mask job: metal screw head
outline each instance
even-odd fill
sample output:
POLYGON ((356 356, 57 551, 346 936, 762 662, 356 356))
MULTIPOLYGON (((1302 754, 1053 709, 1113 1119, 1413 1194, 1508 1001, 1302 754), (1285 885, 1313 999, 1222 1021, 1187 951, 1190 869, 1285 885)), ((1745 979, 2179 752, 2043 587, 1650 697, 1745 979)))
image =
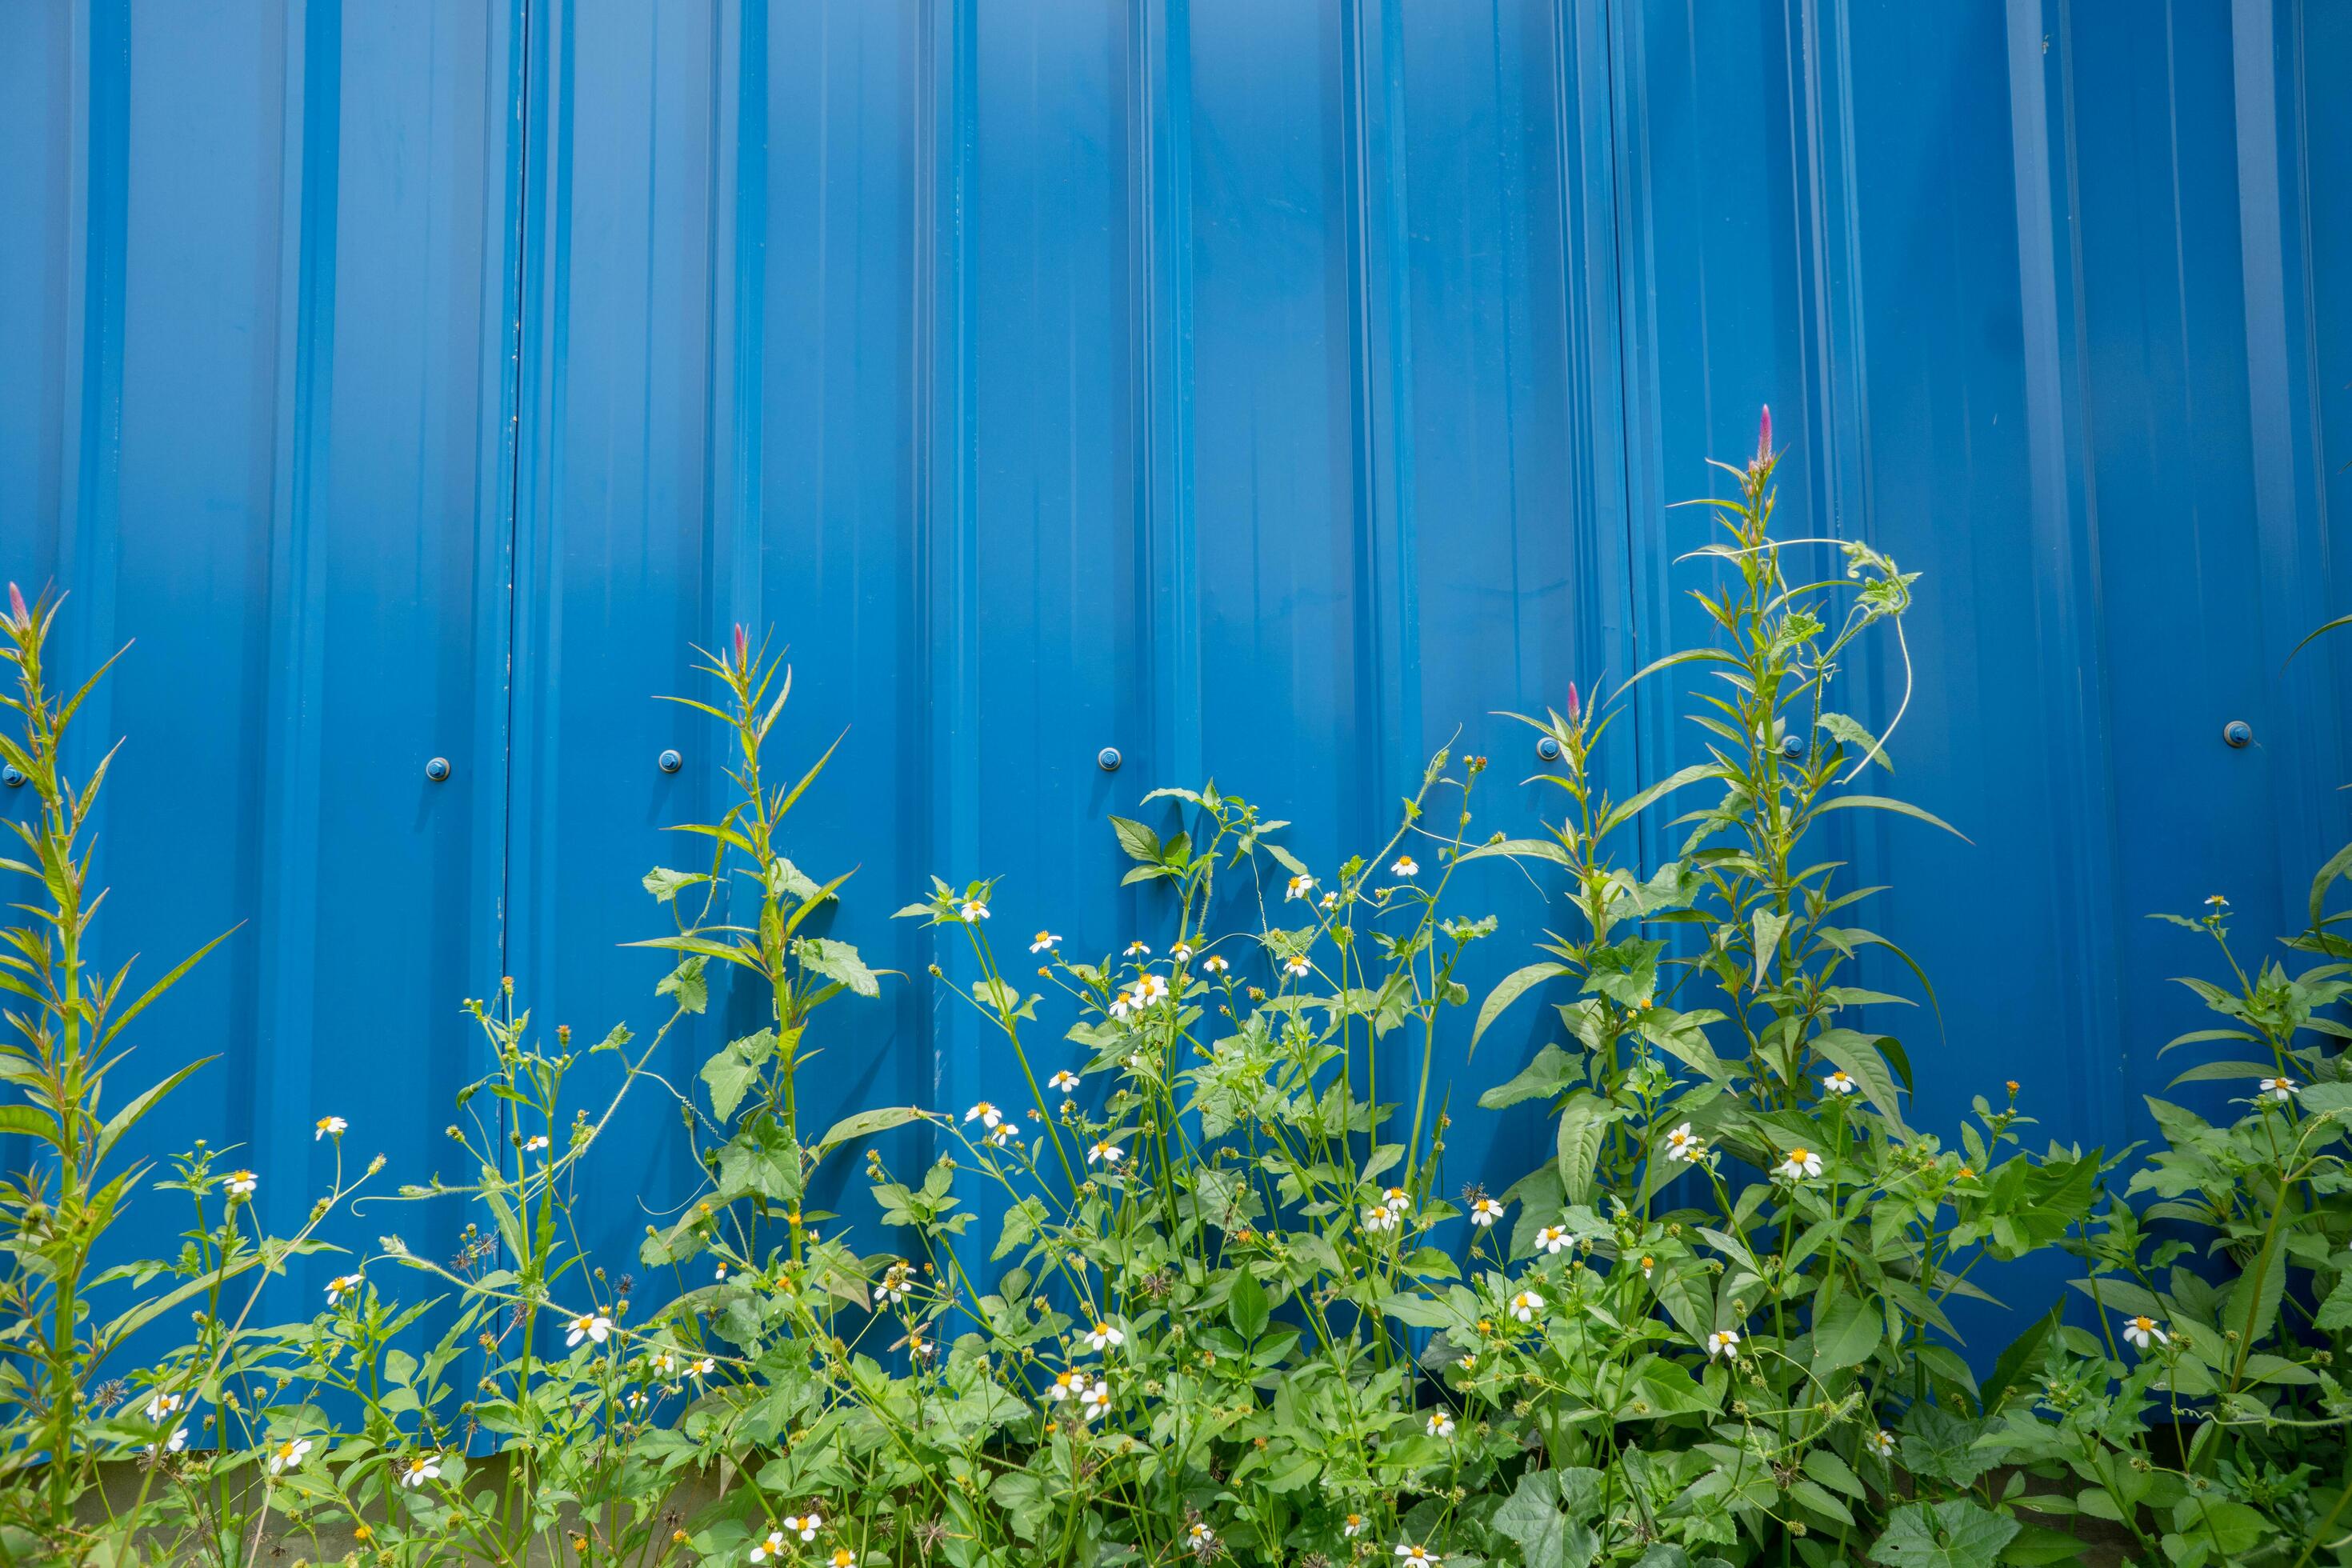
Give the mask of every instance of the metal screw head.
POLYGON ((1537 742, 1536 750, 1538 758, 1545 763, 1558 762, 1563 754, 1560 743, 1555 737, 1545 735, 1537 742))
POLYGON ((0 784, 11 788, 20 787, 29 781, 27 775, 13 764, 0 766, 0 784))
POLYGON ((1794 761, 1802 757, 1806 751, 1805 742, 1800 735, 1789 734, 1782 739, 1780 747, 1780 752, 1784 758, 1794 761))
POLYGON ((2251 744, 2253 735, 2251 726, 2246 721, 2233 720, 2225 724, 2222 731, 2222 737, 2226 744, 2234 749, 2242 749, 2251 744))
POLYGON ((682 768, 683 759, 680 752, 674 748, 662 750, 657 758, 657 767, 666 773, 676 773, 682 768))
POLYGON ((425 775, 429 781, 436 783, 446 782, 451 774, 451 765, 446 758, 436 756, 428 761, 425 769, 425 775))
POLYGON ((1106 772, 1115 772, 1122 765, 1123 760, 1121 753, 1117 748, 1106 746, 1099 751, 1096 759, 1099 768, 1106 772))

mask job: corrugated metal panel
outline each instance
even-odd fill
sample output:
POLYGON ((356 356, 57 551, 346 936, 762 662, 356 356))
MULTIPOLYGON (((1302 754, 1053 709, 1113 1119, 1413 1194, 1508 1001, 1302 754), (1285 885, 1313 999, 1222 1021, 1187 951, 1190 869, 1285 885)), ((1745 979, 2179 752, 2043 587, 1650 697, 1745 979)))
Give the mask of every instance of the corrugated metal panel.
MULTIPOLYGON (((2160 980, 2199 960, 2138 918, 2226 890, 2263 931, 2290 919, 2309 864, 2343 835, 2345 648, 2281 663, 2301 632, 2352 600, 2333 552, 2352 445, 2352 110, 2317 88, 2352 68, 2352 20, 2308 5, 1492 5, 1011 0, 647 7, 605 0, 516 0, 504 9, 110 4, 0 16, 0 544, 10 574, 72 587, 78 647, 142 640, 97 728, 133 738, 108 825, 119 943, 161 952, 253 922, 151 1035, 153 1055, 227 1051, 182 1124, 249 1139, 293 1205, 311 1115, 341 1109, 404 1175, 432 1167, 447 1092, 474 1059, 453 1004, 510 968, 542 1020, 647 1026, 657 960, 613 951, 658 923, 635 879, 716 796, 714 737, 652 695, 692 688, 686 646, 740 620, 778 627, 799 664, 794 744, 850 737, 799 823, 803 861, 858 871, 842 931, 912 979, 835 1020, 810 1114, 899 1099, 957 1106, 1003 1081, 996 1050, 930 987, 924 938, 881 918, 927 879, 1003 873, 1005 930, 1045 923, 1096 950, 1154 933, 1150 899, 1119 890, 1102 814, 1205 773, 1294 817, 1319 863, 1377 833, 1428 751, 1454 731, 1516 779, 1527 741, 1493 710, 1540 705, 1697 634, 1680 595, 1706 455, 1744 451, 1766 400, 1792 447, 1784 512, 1813 532, 1866 535, 1927 576, 1910 647, 1924 679, 1895 749, 1902 791, 1969 831, 1964 846, 1900 825, 1847 842, 1943 993, 1943 1026, 1909 1029, 1932 1121, 2009 1076, 2055 1134, 2121 1142, 2179 1013, 2160 980)), ((595 1167, 613 1241, 681 1193, 677 1150, 653 1111, 595 1167)), ((1622 768, 1654 777, 1692 744, 1664 686, 1638 704, 1622 768)), ((1529 1152, 1522 1121, 1466 1126, 1455 1155, 1504 1173, 1529 1152)), ((678 1079, 731 1021, 721 1016, 665 1047, 678 1079)), ((1514 826, 1553 804, 1508 784, 1490 791, 1514 826)), ((1498 878, 1496 907, 1529 930, 1533 900, 1498 878)), ((1891 658, 1863 672, 1882 706, 1901 690, 1891 658)))

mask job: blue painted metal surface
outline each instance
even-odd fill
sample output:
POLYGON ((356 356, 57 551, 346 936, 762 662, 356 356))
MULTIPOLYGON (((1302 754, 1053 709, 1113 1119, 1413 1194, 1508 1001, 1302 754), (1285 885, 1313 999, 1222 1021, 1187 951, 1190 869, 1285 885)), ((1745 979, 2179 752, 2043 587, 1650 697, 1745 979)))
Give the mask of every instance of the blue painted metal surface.
MULTIPOLYGON (((90 730, 131 737, 105 824, 114 952, 167 952, 247 923, 146 1033, 150 1062, 224 1052, 181 1103, 177 1130, 250 1142, 280 1225, 325 1171, 308 1124, 336 1110, 407 1180, 436 1168, 450 1092, 480 1061, 456 1003, 509 973, 545 1023, 650 1025, 659 959, 614 948, 662 927, 635 880, 718 796, 717 737, 654 695, 694 689, 688 646, 740 621, 777 627, 799 667, 788 753, 849 738, 798 818, 797 858, 829 873, 857 865, 841 931, 908 978, 833 1022, 809 1116, 887 1100, 957 1107, 1002 1084, 1005 1066, 924 975, 961 957, 882 917, 926 882, 1003 873, 1003 929, 1048 924, 1094 951, 1156 931, 1152 900, 1120 889, 1103 814, 1206 774, 1300 821, 1301 851, 1323 865, 1377 835, 1435 745, 1524 759, 1528 740, 1495 711, 1538 707, 1700 633, 1682 597, 1710 455, 1744 452, 1764 401, 1790 446, 1782 512, 1802 532, 1869 538, 1926 576, 1907 651, 1922 679, 1894 748, 1899 791, 1965 828, 1968 845, 1896 823, 1843 844, 1942 991, 1943 1023, 1907 1026, 1931 1125, 2011 1076, 2053 1135, 2117 1143, 2184 1010, 2161 982, 2202 957, 2139 917, 2227 891, 2259 933, 2287 925, 2315 858, 2345 836, 2347 643, 2284 662, 2296 637, 2352 600, 2340 554, 2352 475, 2352 16, 2310 4, 1664 4, 978 0, 663 5, 569 0, 386 6, 86 1, 0 11, 0 509, 5 574, 68 587, 77 656, 139 641, 90 730)), ((674 1121, 650 1103, 591 1168, 612 1246, 686 1191, 674 1121)), ((1620 778, 1659 776, 1696 743, 1666 684, 1635 701, 1620 778)), ((1530 1125, 1469 1118, 1453 1145, 1464 1178, 1524 1166, 1530 1125)), ((726 997, 655 1061, 679 1082, 750 1005, 726 997)), ((1502 784, 1488 805, 1515 831, 1556 803, 1502 784)), ((1902 693, 1893 647, 1859 671, 1880 713, 1902 693)), ((1543 1031, 1532 1008, 1455 1100, 1543 1031)), ((1490 896, 1524 933, 1540 911, 1502 878, 1490 896)), ((446 1215, 384 1222, 445 1251, 446 1215)))

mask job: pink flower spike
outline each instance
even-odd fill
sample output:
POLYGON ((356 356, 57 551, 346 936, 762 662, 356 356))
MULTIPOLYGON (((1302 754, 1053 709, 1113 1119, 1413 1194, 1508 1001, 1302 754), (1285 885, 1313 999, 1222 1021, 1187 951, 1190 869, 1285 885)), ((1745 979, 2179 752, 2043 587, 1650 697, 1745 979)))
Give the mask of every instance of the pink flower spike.
POLYGON ((20 624, 29 623, 29 612, 20 589, 15 582, 11 581, 8 585, 9 604, 14 619, 20 624))
POLYGON ((1571 722, 1578 721, 1580 715, 1580 697, 1576 683, 1570 680, 1568 695, 1568 715, 1571 722))
POLYGON ((1772 454, 1771 418, 1768 404, 1762 407, 1759 430, 1758 446, 1754 462, 1759 468, 1770 460, 1772 454))
POLYGON ((733 626, 733 639, 735 655, 739 667, 745 667, 748 662, 748 640, 746 629, 742 624, 738 623, 733 626))

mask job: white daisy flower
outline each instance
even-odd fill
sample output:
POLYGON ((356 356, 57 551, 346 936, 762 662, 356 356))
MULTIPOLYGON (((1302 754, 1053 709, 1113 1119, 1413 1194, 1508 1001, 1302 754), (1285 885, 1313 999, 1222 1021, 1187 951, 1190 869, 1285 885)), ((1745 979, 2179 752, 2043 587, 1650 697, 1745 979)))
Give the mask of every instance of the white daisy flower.
POLYGON ((1130 942, 1124 952, 1124 955, 1128 957, 1149 956, 1152 951, 1148 944, 1139 939, 1130 942))
POLYGON ((975 923, 991 918, 989 910, 985 904, 977 900, 971 900, 961 904, 959 912, 960 919, 967 923, 975 923))
POLYGON ((803 1542, 813 1541, 823 1526, 824 1521, 813 1503, 808 1512, 801 1516, 786 1516, 781 1522, 785 1531, 797 1533, 803 1542))
POLYGON ((698 1379, 706 1377, 715 1371, 715 1359, 706 1356, 691 1363, 687 1370, 689 1375, 698 1379))
POLYGON ((1216 1539, 1213 1531, 1203 1522, 1194 1521, 1189 1528, 1187 1534, 1188 1546, 1197 1552, 1213 1543, 1216 1539))
POLYGON ((1055 1073, 1048 1080, 1048 1086, 1066 1096, 1075 1093, 1080 1085, 1080 1079, 1076 1073, 1066 1068, 1055 1073))
POLYGON ((337 1305, 343 1296, 356 1292, 363 1282, 363 1276, 358 1272, 331 1278, 325 1289, 329 1306, 337 1305))
POLYGON ((1377 1233, 1393 1231, 1399 1224, 1399 1217, 1395 1212, 1382 1205, 1370 1205, 1362 1210, 1362 1222, 1366 1229, 1377 1233))
POLYGON ((348 1130, 348 1123, 344 1118, 331 1115, 319 1119, 315 1124, 314 1142, 330 1135, 340 1136, 348 1130))
POLYGON ((526 1154, 546 1151, 551 1145, 550 1139, 544 1135, 534 1135, 527 1141, 523 1147, 523 1151, 526 1154))
POLYGON ((1086 1336, 1092 1349, 1099 1352, 1123 1344, 1125 1336, 1121 1328, 1106 1321, 1098 1321, 1086 1336))
POLYGON ((2142 1351, 2147 1350, 2153 1344, 2168 1343, 2169 1334, 2152 1319, 2145 1316, 2136 1316, 2126 1320, 2123 1333, 2126 1340, 2142 1351))
POLYGON ((1286 896, 1286 901, 1294 900, 1305 896, 1318 886, 1314 877, 1302 873, 1289 878, 1286 896))
POLYGON ((992 1130, 1003 1122, 1002 1111, 991 1102, 983 1100, 974 1104, 965 1114, 963 1121, 968 1123, 977 1120, 982 1123, 983 1128, 992 1130))
POLYGON ((1195 953, 1191 944, 1180 942, 1171 951, 1171 957, 1179 963, 1189 963, 1195 953))
POLYGON ((2218 912, 2226 910, 2230 907, 2230 902, 2224 895, 2216 894, 2208 897, 2204 901, 2207 906, 2218 912))
POLYGON ((1087 1374, 1076 1368, 1057 1373, 1053 1383, 1046 1391, 1049 1399, 1058 1403, 1078 1394, 1088 1385, 1087 1374))
POLYGON ((1641 1258, 1640 1263, 1643 1275, 1646 1280, 1653 1277, 1654 1267, 1654 1259, 1647 1255, 1641 1258))
POLYGON ((439 1479, 442 1474, 441 1457, 436 1453, 413 1454, 399 1465, 399 1483, 405 1489, 421 1489, 427 1481, 439 1479))
POLYGON ((1106 1141, 1097 1142, 1090 1146, 1087 1154, 1087 1162, 1090 1165, 1100 1163, 1116 1166, 1124 1157, 1124 1152, 1118 1145, 1106 1141))
POLYGON ((877 1291, 887 1302, 895 1303, 904 1300, 912 1283, 912 1268, 904 1260, 891 1263, 878 1282, 877 1291))
POLYGON ((1895 1439, 1890 1432, 1882 1428, 1864 1439, 1865 1447, 1877 1457, 1883 1459, 1891 1459, 1895 1450, 1895 1439))
POLYGON ((1491 1197, 1481 1197, 1473 1201, 1469 1209, 1469 1216, 1473 1225, 1481 1228, 1491 1227, 1504 1215, 1505 1207, 1500 1202, 1491 1197))
POLYGON ((1283 967, 1287 974, 1293 977, 1303 977, 1310 973, 1311 964, 1304 955, 1292 955, 1285 960, 1283 967))
POLYGON ((855 1568, 857 1560, 856 1552, 845 1547, 835 1549, 829 1561, 831 1568, 855 1568))
POLYGON ((1734 1330, 1725 1329, 1712 1331, 1705 1340, 1705 1349, 1710 1361, 1718 1355, 1729 1358, 1736 1355, 1741 1336, 1734 1330))
POLYGON ((1667 1132, 1665 1142, 1666 1152, 1671 1158, 1685 1163, 1695 1163, 1704 1158, 1706 1151, 1703 1140, 1694 1134, 1690 1123, 1685 1122, 1667 1132))
POLYGON ((646 1359, 646 1366, 651 1373, 659 1377, 667 1378, 675 1375, 678 1361, 674 1352, 665 1350, 649 1354, 646 1359))
POLYGON ((1818 1153, 1801 1147, 1791 1149, 1784 1161, 1774 1168, 1774 1173, 1791 1182, 1821 1176, 1823 1168, 1822 1159, 1818 1153))
POLYGON ((1391 1187, 1384 1190, 1382 1205, 1400 1216, 1411 1208, 1411 1198, 1406 1190, 1400 1187, 1391 1187))
POLYGON ((1348 1537, 1352 1538, 1360 1534, 1367 1525, 1360 1514, 1349 1513, 1344 1519, 1344 1534, 1348 1537))
POLYGON ((611 1318, 601 1314, 588 1313, 580 1315, 570 1321, 566 1341, 566 1348, 577 1347, 584 1338, 599 1345, 605 1342, 613 1326, 611 1318))
POLYGON ((2290 1100, 2298 1091, 2298 1087, 2289 1077, 2262 1079, 2258 1086, 2261 1094, 2279 1102, 2290 1100))
POLYGON ((239 1195, 249 1195, 255 1192, 258 1182, 256 1173, 248 1170, 235 1170, 226 1174, 226 1189, 230 1194, 239 1195))
POLYGON ((1540 1294, 1532 1290, 1524 1290, 1513 1295, 1508 1303, 1509 1314, 1519 1322, 1531 1322, 1535 1315, 1543 1309, 1545 1302, 1540 1294))
MULTIPOLYGON (((187 1441, 187 1429, 183 1426, 175 1426, 166 1439, 160 1446, 163 1452, 176 1454, 184 1451, 187 1441)), ((158 1452, 159 1444, 151 1443, 144 1446, 144 1452, 152 1455, 158 1452)))
POLYGON ((1324 910, 1328 911, 1336 909, 1338 901, 1336 892, 1325 892, 1319 902, 1319 907, 1324 910))
POLYGON ((181 1410, 185 1403, 184 1396, 177 1394, 159 1394, 151 1398, 145 1407, 145 1415, 150 1422, 159 1422, 181 1410))
POLYGON ((910 1328, 904 1342, 910 1358, 920 1360, 929 1358, 935 1352, 935 1344, 918 1328, 910 1328))
POLYGON ((756 1563, 782 1558, 787 1551, 785 1533, 781 1531, 772 1531, 763 1541, 753 1546, 750 1553, 750 1561, 756 1563))
POLYGON ((1404 856, 1396 860, 1391 868, 1392 875, 1400 879, 1408 879, 1416 877, 1420 868, 1416 861, 1411 856, 1404 856))
POLYGON ((1228 960, 1221 955, 1212 954, 1203 960, 1202 967, 1206 973, 1220 973, 1226 972, 1230 967, 1228 960))
POLYGON ((1851 1095, 1858 1091, 1858 1085, 1844 1070, 1840 1069, 1831 1072, 1821 1080, 1826 1093, 1842 1096, 1851 1095))
POLYGON ((1063 939, 1056 934, 1045 930, 1039 930, 1029 947, 1029 952, 1034 954, 1057 947, 1063 939))
POLYGON ((276 1476, 299 1466, 313 1445, 310 1440, 305 1438, 282 1441, 272 1447, 268 1468, 269 1475, 276 1476))
POLYGON ((1089 1421, 1106 1413, 1110 1402, 1110 1393, 1107 1381, 1098 1379, 1080 1389, 1080 1420, 1089 1421))
POLYGON ((1426 1419, 1426 1430, 1430 1436, 1443 1439, 1449 1439, 1454 1436, 1456 1427, 1454 1419, 1449 1412, 1440 1410, 1431 1414, 1426 1419))
POLYGON ((1433 1568, 1442 1561, 1439 1556, 1428 1551, 1425 1547, 1400 1542, 1394 1549, 1394 1557, 1404 1561, 1405 1568, 1433 1568))
POLYGON ((1550 1226, 1539 1230, 1535 1239, 1538 1249, 1548 1255, 1555 1255, 1572 1247, 1574 1239, 1564 1226, 1550 1226))

